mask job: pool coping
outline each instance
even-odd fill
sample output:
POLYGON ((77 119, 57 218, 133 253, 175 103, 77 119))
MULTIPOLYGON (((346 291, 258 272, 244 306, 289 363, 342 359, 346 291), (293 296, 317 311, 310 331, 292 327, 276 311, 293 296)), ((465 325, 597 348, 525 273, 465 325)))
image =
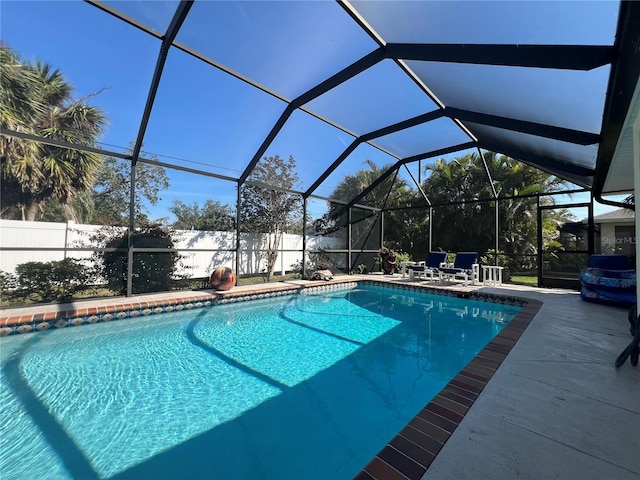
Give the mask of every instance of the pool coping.
POLYGON ((144 295, 137 297, 120 297, 111 299, 105 298, 98 300, 105 305, 96 305, 96 300, 85 300, 67 304, 56 304, 4 310, 0 313, 0 336, 48 330, 52 328, 61 328, 137 317, 205 307, 214 305, 294 293, 300 290, 300 285, 290 284, 272 284, 267 291, 263 288, 242 288, 221 292, 209 289, 187 292, 176 292, 174 297, 169 291, 156 295, 144 295))
POLYGON ((51 309, 36 313, 19 313, 0 316, 0 336, 39 332, 54 328, 61 328, 135 318, 168 312, 196 309, 215 305, 233 303, 305 292, 329 291, 362 284, 379 285, 402 290, 416 291, 446 296, 519 306, 522 310, 392 439, 375 456, 356 476, 355 480, 418 480, 423 476, 441 449, 453 433, 498 368, 505 359, 542 306, 543 302, 518 296, 447 289, 417 284, 401 284, 373 279, 338 278, 330 281, 314 282, 292 282, 270 285, 268 289, 252 287, 239 288, 223 292, 211 290, 200 291, 168 299, 166 293, 155 299, 147 297, 119 299, 122 303, 95 306, 51 305, 51 309))

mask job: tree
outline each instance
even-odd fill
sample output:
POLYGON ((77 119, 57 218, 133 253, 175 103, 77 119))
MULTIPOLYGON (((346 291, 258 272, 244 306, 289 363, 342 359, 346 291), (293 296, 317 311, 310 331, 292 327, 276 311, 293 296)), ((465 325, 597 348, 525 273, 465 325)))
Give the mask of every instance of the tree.
MULTIPOLYGON (((133 248, 155 248, 169 250, 165 252, 138 252, 133 255, 132 282, 132 293, 136 294, 171 290, 174 279, 180 278, 177 272, 181 264, 181 255, 174 251, 174 232, 170 230, 157 225, 146 225, 133 230, 131 240, 133 248)), ((95 252, 92 257, 96 266, 98 276, 105 280, 108 288, 120 294, 126 294, 127 288, 128 258, 127 254, 128 238, 127 230, 117 227, 104 226, 91 239, 92 243, 97 244, 108 250, 103 250, 95 252)))
MULTIPOLYGON (((92 223, 102 225, 127 225, 129 216, 130 190, 130 177, 131 165, 129 161, 112 157, 107 157, 97 170, 95 182, 92 189, 75 196, 68 208, 53 199, 43 202, 41 219, 44 221, 61 222, 72 219, 79 223, 92 223), (73 211, 73 216, 69 216, 69 211, 73 211)), ((162 167, 140 162, 136 168, 136 179, 135 214, 134 225, 139 226, 150 223, 147 205, 156 205, 160 199, 159 192, 169 187, 169 179, 162 167)))
MULTIPOLYGON (((459 202, 451 205, 436 207, 432 227, 438 246, 453 251, 484 251, 495 248, 495 204, 491 202, 477 202, 475 200, 493 198, 493 193, 482 159, 478 154, 472 153, 448 162, 440 159, 425 168, 430 174, 422 186, 433 204, 459 202)), ((501 249, 507 253, 535 253, 537 249, 536 202, 530 198, 517 198, 524 195, 550 193, 559 190, 566 182, 547 173, 506 156, 488 152, 483 155, 499 197, 512 197, 500 201, 499 218, 501 249)))
POLYGON ((231 231, 235 229, 235 217, 234 210, 229 206, 213 200, 207 200, 201 208, 195 201, 192 205, 187 205, 179 200, 175 200, 169 210, 175 215, 177 219, 172 225, 174 229, 209 231, 231 231))
MULTIPOLYGON (((23 66, 17 54, 10 49, 0 44, 0 125, 10 130, 23 132, 30 131, 30 123, 32 119, 44 115, 45 107, 38 94, 33 91, 41 88, 34 70, 23 66)), ((12 137, 1 135, 0 140, 0 155, 2 162, 2 180, 10 174, 10 164, 21 158, 31 158, 37 154, 37 146, 35 142, 24 141, 12 137)))
POLYGON ((240 218, 242 231, 267 234, 267 246, 263 253, 267 263, 267 278, 271 279, 273 275, 281 238, 286 229, 300 217, 302 206, 300 197, 288 191, 294 189, 299 180, 296 171, 296 161, 291 155, 287 161, 277 155, 273 157, 264 157, 263 161, 258 162, 245 183, 241 188, 241 201, 240 218))
MULTIPOLYGON (((93 210, 89 222, 105 225, 128 225, 131 177, 131 163, 127 160, 111 157, 107 157, 97 172, 95 185, 90 193, 93 210)), ((163 167, 147 163, 137 162, 136 169, 135 224, 140 225, 148 223, 148 211, 145 204, 156 205, 160 198, 158 193, 169 188, 169 179, 163 167)))
MULTIPOLYGON (((3 45, 0 49, 1 80, 0 85, 0 123, 2 127, 72 144, 95 147, 107 121, 104 112, 88 103, 89 97, 72 99, 73 88, 61 72, 48 64, 38 61, 34 65, 21 62, 19 56, 3 45)), ((90 189, 94 182, 97 169, 102 164, 102 158, 99 154, 79 151, 18 139, 3 139, 0 144, 1 180, 0 199, 3 213, 11 215, 18 211, 23 220, 35 221, 46 200, 53 199, 71 210, 72 200, 90 189)))
MULTIPOLYGON (((352 248, 361 249, 377 249, 379 245, 379 225, 380 213, 373 210, 359 209, 352 209, 352 248)), ((395 176, 391 175, 357 203, 379 208, 391 209, 397 207, 410 198, 410 192, 405 181, 399 177, 394 180, 395 176)), ((368 168, 360 170, 351 175, 346 176, 336 187, 332 193, 331 198, 349 201, 359 195, 368 187, 379 178, 382 173, 393 166, 389 164, 379 168, 371 159, 364 162, 368 168)), ((397 210, 385 211, 385 243, 396 248, 403 248, 407 231, 407 218, 404 212, 397 210)), ((330 202, 328 212, 319 222, 325 231, 347 227, 348 211, 342 203, 330 202)))
POLYGON ((58 201, 54 199, 50 199, 43 202, 40 209, 39 220, 47 222, 65 222, 69 220, 73 220, 77 223, 87 223, 93 218, 94 212, 94 206, 93 201, 89 192, 84 192, 73 197, 68 204, 62 204, 58 201))
POLYGON ((431 225, 434 238, 434 248, 440 247, 452 251, 483 251, 495 246, 495 219, 494 206, 486 202, 476 202, 475 200, 491 198, 492 192, 487 174, 481 159, 477 154, 467 154, 450 162, 440 159, 431 165, 426 165, 425 170, 430 174, 421 186, 433 205, 452 203, 434 209, 431 225))

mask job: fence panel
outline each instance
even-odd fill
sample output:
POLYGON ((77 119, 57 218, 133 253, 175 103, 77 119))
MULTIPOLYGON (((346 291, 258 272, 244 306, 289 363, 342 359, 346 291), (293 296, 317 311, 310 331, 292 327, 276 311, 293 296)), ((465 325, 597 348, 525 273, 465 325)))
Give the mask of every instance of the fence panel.
MULTIPOLYGON (((97 225, 82 225, 73 223, 29 222, 0 219, 0 245, 4 248, 39 248, 44 249, 27 251, 13 250, 0 252, 0 270, 13 274, 17 265, 31 261, 45 262, 61 260, 71 255, 75 258, 91 258, 92 251, 73 251, 77 247, 92 248, 100 246, 90 238, 102 227, 97 225)), ((193 279, 208 276, 215 268, 224 267, 235 268, 235 255, 236 241, 235 232, 202 231, 192 230, 177 230, 174 237, 175 247, 182 256, 182 266, 177 273, 193 279)), ((267 247, 267 234, 241 234, 240 272, 244 274, 257 274, 267 267, 261 252, 267 247)), ((281 239, 276 267, 276 273, 291 271, 293 267, 302 261, 302 251, 303 239, 302 235, 284 234, 281 239)), ((341 244, 340 239, 328 237, 307 237, 307 250, 338 248, 341 244)))

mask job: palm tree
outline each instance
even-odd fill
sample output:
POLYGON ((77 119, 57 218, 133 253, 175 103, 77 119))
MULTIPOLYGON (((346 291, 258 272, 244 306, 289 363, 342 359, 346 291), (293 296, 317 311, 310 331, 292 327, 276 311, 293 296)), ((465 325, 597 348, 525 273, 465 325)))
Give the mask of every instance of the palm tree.
MULTIPOLYGON (((0 44, 0 127, 19 132, 31 132, 30 120, 39 117, 45 113, 44 105, 39 101, 40 93, 37 91, 39 87, 35 71, 20 63, 18 56, 12 51, 0 44)), ((18 203, 17 192, 14 184, 18 183, 20 179, 26 180, 31 176, 30 164, 27 160, 36 156, 38 151, 37 144, 2 135, 0 139, 0 168, 2 190, 0 199, 3 212, 8 205, 14 205, 18 203)))
POLYGON ((423 189, 433 204, 445 204, 434 209, 432 218, 433 248, 441 248, 453 251, 481 251, 490 248, 495 237, 492 206, 486 202, 476 202, 475 200, 491 198, 492 194, 486 171, 480 157, 476 154, 468 154, 448 162, 440 158, 433 164, 425 167, 429 175, 423 183, 423 189))
MULTIPOLYGON (((85 146, 95 146, 107 122, 104 113, 99 109, 87 103, 88 97, 75 100, 71 97, 73 88, 60 71, 45 63, 38 62, 34 65, 20 62, 19 56, 3 45, 1 52, 2 68, 0 125, 4 128, 24 132, 47 138, 85 146)), ((53 198, 68 209, 69 213, 73 217, 73 199, 89 190, 94 184, 96 171, 103 161, 101 156, 94 153, 84 152, 7 137, 2 137, 0 153, 2 181, 1 192, 2 210, 17 209, 24 220, 35 220, 45 201, 53 198)))
MULTIPOLYGON (((566 186, 566 181, 506 156, 488 152, 484 156, 492 175, 498 196, 510 197, 501 201, 499 214, 501 249, 507 253, 530 254, 537 254, 537 201, 533 198, 518 198, 523 196, 556 192, 566 186)), ((568 221, 566 210, 559 210, 551 215, 544 216, 542 229, 543 233, 543 243, 546 245, 553 241, 547 237, 547 231, 555 231, 557 225, 568 221)), ((552 196, 540 197, 540 205, 553 205, 554 201, 552 196)))
MULTIPOLYGON (((379 178, 383 173, 393 166, 389 164, 379 168, 373 160, 364 160, 365 165, 369 168, 359 170, 353 174, 343 178, 331 194, 331 198, 348 201, 359 195, 379 178)), ((374 189, 362 198, 359 203, 379 208, 396 206, 406 194, 406 182, 399 178, 394 179, 390 175, 374 189)), ((370 210, 356 210, 352 219, 354 223, 352 232, 354 247, 359 248, 377 248, 377 236, 371 236, 370 231, 374 227, 373 223, 377 221, 378 215, 370 210)), ((330 227, 344 227, 347 222, 347 210, 343 204, 330 201, 328 213, 324 217, 324 223, 330 227)), ((393 222, 393 214, 385 217, 390 226, 393 222)))
MULTIPOLYGON (((567 183, 563 180, 504 155, 487 152, 482 155, 487 165, 486 170, 482 157, 474 152, 448 162, 440 159, 425 168, 430 174, 423 184, 423 189, 434 204, 451 202, 455 204, 435 208, 433 223, 435 246, 458 251, 469 249, 482 251, 495 248, 495 204, 491 202, 477 202, 473 200, 493 198, 493 193, 487 172, 489 171, 498 197, 511 197, 500 202, 499 218, 501 249, 509 253, 534 253, 537 245, 536 202, 528 198, 516 198, 519 196, 554 192, 567 183)), ((546 201, 553 202, 548 196, 546 201)))

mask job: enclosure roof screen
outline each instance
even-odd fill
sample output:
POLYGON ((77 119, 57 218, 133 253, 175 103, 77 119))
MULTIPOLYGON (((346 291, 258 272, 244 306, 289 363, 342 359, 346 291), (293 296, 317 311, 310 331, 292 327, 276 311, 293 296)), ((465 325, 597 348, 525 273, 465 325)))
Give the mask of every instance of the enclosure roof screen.
MULTIPOLYGON (((362 168, 367 159, 386 166, 381 176, 412 164, 473 151, 491 151, 514 158, 583 187, 602 192, 639 75, 640 2, 594 1, 180 1, 58 1, 32 2, 2 1, 2 42, 30 61, 45 60, 68 75, 80 95, 87 95, 106 112, 110 124, 99 145, 101 151, 131 158, 152 154, 165 165, 243 183, 266 156, 295 157, 300 181, 295 189, 306 197, 329 195, 339 179, 362 168)), ((5 129, 3 135, 21 136, 5 129)))

